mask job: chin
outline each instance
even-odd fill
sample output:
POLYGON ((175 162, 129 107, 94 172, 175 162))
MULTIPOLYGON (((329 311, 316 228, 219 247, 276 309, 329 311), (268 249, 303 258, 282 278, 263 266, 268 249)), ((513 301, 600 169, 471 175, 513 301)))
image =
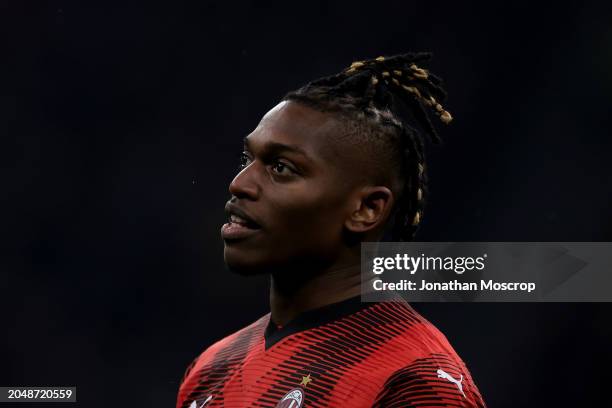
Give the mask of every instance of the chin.
POLYGON ((226 246, 224 250, 224 261, 228 270, 239 275, 248 276, 260 275, 269 273, 270 268, 266 266, 266 262, 258 262, 250 257, 234 248, 229 248, 226 246))

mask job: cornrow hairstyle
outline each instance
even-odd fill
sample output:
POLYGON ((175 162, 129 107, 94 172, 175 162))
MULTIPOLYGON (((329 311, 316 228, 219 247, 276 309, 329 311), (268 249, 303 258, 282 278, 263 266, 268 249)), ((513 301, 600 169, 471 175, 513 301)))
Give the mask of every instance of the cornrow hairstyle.
POLYGON ((441 140, 430 118, 430 113, 436 114, 443 123, 448 124, 453 118, 440 104, 446 100, 446 93, 442 86, 442 80, 416 64, 431 59, 431 53, 421 52, 391 56, 353 62, 351 66, 336 74, 315 80, 286 95, 283 100, 295 101, 324 112, 339 112, 345 121, 357 123, 356 129, 379 141, 383 138, 388 138, 383 143, 392 144, 399 170, 399 176, 403 183, 390 220, 390 236, 392 241, 412 241, 422 218, 428 191, 424 151, 423 133, 427 133, 433 143, 439 143, 441 140))

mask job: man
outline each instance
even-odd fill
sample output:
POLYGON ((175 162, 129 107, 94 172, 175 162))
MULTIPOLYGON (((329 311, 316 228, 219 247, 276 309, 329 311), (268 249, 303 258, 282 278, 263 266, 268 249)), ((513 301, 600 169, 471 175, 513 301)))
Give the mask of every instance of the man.
POLYGON ((241 170, 228 187, 232 197, 225 206, 229 221, 221 227, 225 261, 230 270, 246 275, 265 273, 271 275, 270 304, 271 312, 245 328, 210 346, 188 367, 179 390, 177 408, 226 407, 431 407, 436 406, 481 407, 485 405, 464 364, 440 332, 396 295, 384 303, 361 303, 360 298, 360 242, 377 241, 388 235, 394 241, 411 241, 420 221, 427 192, 422 133, 439 140, 429 117, 431 111, 447 124, 452 118, 440 103, 446 97, 440 79, 416 65, 430 56, 421 52, 356 62, 340 73, 310 83, 289 95, 265 115, 255 130, 246 137, 241 170))

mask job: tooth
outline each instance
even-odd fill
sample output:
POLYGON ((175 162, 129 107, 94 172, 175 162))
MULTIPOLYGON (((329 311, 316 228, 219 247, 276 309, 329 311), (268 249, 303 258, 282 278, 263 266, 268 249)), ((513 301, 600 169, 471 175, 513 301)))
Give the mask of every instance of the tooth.
POLYGON ((240 223, 246 223, 246 220, 245 220, 240 217, 233 214, 230 216, 230 220, 231 222, 240 223))

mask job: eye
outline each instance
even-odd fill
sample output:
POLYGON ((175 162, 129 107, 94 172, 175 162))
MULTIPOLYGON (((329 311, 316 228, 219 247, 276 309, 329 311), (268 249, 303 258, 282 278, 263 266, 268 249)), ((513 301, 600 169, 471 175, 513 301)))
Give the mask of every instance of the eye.
POLYGON ((290 175, 296 172, 294 170, 287 164, 279 160, 277 160, 272 164, 271 168, 274 173, 280 175, 290 175))
POLYGON ((239 170, 243 170, 245 168, 251 163, 251 159, 248 153, 246 152, 242 152, 240 156, 240 163, 238 167, 239 170))

